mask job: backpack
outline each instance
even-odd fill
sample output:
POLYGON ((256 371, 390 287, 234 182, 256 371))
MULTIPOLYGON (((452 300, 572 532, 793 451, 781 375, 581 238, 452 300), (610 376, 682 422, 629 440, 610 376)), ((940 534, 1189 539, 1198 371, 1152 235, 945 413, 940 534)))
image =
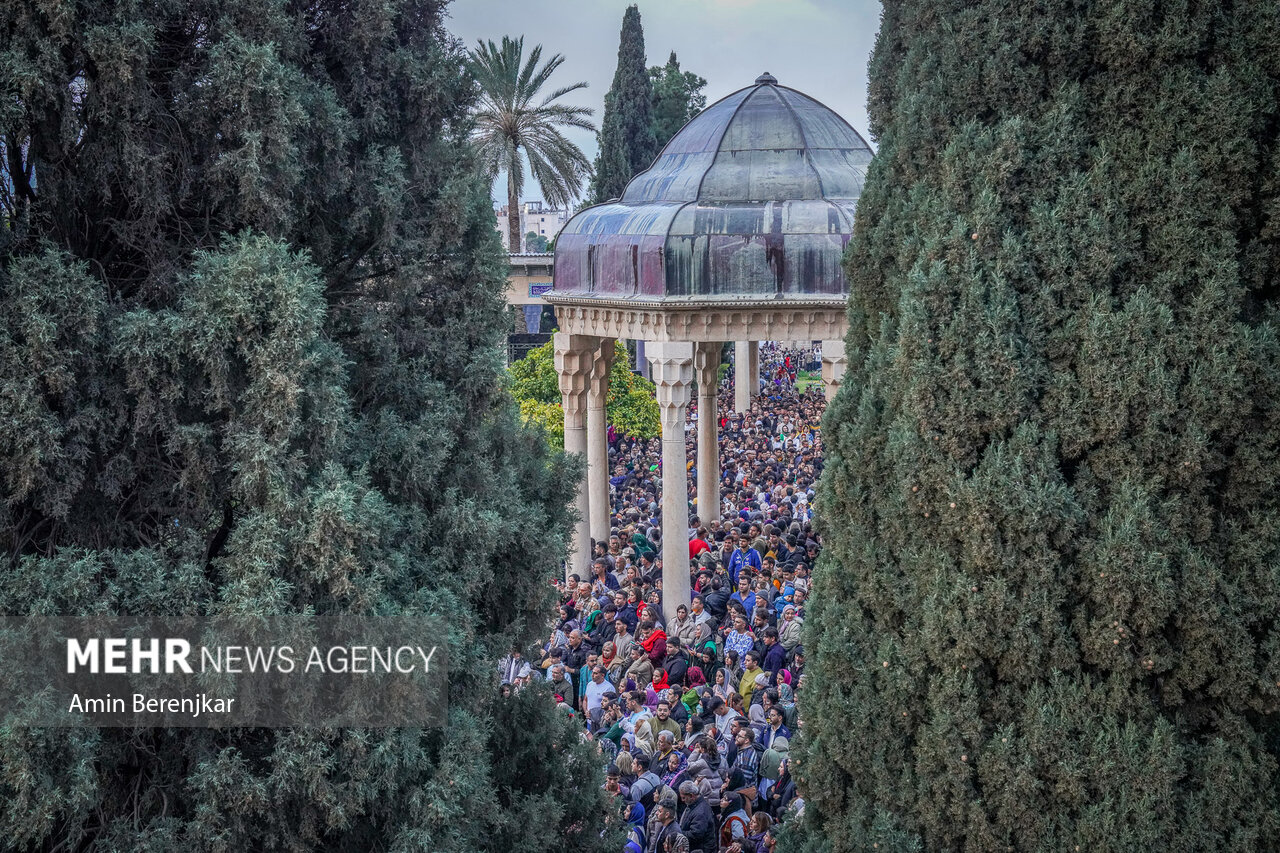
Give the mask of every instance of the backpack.
POLYGON ((647 813, 651 810, 662 784, 661 779, 651 772, 646 771, 638 777, 630 787, 629 795, 632 801, 640 802, 645 808, 647 813))
POLYGON ((741 826, 742 832, 742 837, 746 839, 748 826, 746 820, 739 816, 730 816, 723 824, 721 830, 721 846, 725 847, 730 845, 734 842, 734 838, 732 830, 732 825, 735 821, 741 826))

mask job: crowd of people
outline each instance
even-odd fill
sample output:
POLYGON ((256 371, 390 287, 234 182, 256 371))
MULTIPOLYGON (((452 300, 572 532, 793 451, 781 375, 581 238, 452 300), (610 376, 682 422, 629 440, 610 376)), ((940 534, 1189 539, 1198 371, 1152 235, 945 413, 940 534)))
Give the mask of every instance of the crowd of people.
POLYGON ((718 413, 701 413, 691 406, 686 435, 691 526, 677 535, 688 539, 692 600, 678 603, 669 623, 662 614, 661 440, 634 440, 610 434, 612 526, 608 542, 594 542, 590 576, 560 582, 559 616, 536 661, 515 650, 502 663, 503 690, 516 690, 536 679, 545 679, 566 712, 574 714, 608 761, 603 784, 628 827, 626 853, 760 853, 774 849, 776 825, 805 808, 790 774, 790 741, 800 724, 796 700, 804 681, 803 625, 811 571, 822 544, 811 527, 813 487, 823 468, 820 423, 825 404, 820 381, 800 390, 799 371, 817 360, 815 350, 761 343, 760 391, 745 414, 734 413, 733 370, 720 382, 718 413), (696 495, 696 419, 704 416, 719 417, 720 494, 696 495))

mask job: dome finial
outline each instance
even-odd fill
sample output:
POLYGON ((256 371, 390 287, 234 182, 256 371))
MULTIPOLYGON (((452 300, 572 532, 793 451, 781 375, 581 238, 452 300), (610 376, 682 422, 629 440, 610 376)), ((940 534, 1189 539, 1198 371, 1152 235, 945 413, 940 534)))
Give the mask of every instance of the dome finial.
POLYGON ((777 85, 777 79, 767 71, 766 71, 755 80, 756 85, 777 85))

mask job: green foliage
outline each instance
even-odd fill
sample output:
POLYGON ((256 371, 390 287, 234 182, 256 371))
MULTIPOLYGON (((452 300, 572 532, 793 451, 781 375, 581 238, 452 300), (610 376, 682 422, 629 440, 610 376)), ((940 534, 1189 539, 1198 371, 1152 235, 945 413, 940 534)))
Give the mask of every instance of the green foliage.
POLYGON ((631 437, 648 438, 658 437, 661 433, 660 411, 656 402, 656 387, 654 383, 632 372, 624 358, 615 359, 611 374, 609 390, 606 403, 609 421, 620 434, 631 437))
POLYGON ((526 233, 524 244, 527 252, 534 253, 546 252, 548 247, 548 241, 546 237, 531 231, 526 233))
POLYGON ((513 253, 519 251, 519 202, 524 184, 526 159, 545 200, 555 207, 567 208, 578 195, 591 166, 580 149, 560 132, 562 127, 596 130, 588 118, 592 109, 555 103, 559 98, 589 85, 579 81, 544 94, 542 89, 565 59, 557 53, 540 66, 542 45, 534 46, 526 60, 523 56, 523 37, 516 39, 504 36, 500 46, 491 41, 483 42, 468 56, 466 66, 480 87, 480 102, 475 112, 472 140, 491 184, 500 171, 507 173, 509 245, 513 253))
POLYGON ((510 375, 512 396, 520 403, 526 400, 544 403, 560 403, 561 397, 554 362, 554 342, 549 342, 527 352, 525 356, 509 366, 508 371, 510 375))
POLYGON ((651 164, 657 152, 652 117, 652 84, 647 70, 643 32, 638 6, 632 5, 625 10, 620 36, 617 66, 611 87, 605 96, 604 112, 598 138, 599 147, 589 194, 594 203, 601 203, 621 196, 630 179, 651 164))
POLYGON ((708 81, 692 72, 681 71, 677 56, 673 50, 666 65, 649 67, 649 74, 652 86, 652 124, 655 140, 655 152, 659 152, 683 126, 706 107, 706 96, 702 93, 708 81))
MULTIPOLYGON (((554 364, 554 343, 548 343, 531 351, 509 367, 512 394, 520 404, 521 412, 526 421, 541 424, 553 445, 563 448, 563 412, 557 376, 554 364)), ((661 426, 654 383, 631 372, 625 343, 615 340, 615 358, 611 369, 606 404, 607 418, 616 430, 626 436, 648 438, 660 436, 661 426)))
POLYGON ((1276 753, 1280 702, 1280 381, 1277 117, 1280 113, 1280 9, 1273 3, 947 4, 913 0, 887 4, 871 68, 870 114, 879 145, 862 197, 847 264, 850 286, 849 372, 823 423, 828 461, 819 496, 827 543, 807 621, 809 658, 800 757, 807 816, 787 850, 1274 850, 1280 827, 1276 753))
POLYGON ((508 850, 516 837, 524 850, 616 850, 616 838, 602 835, 604 806, 587 752, 539 697, 508 704, 496 698, 496 656, 541 634, 571 522, 566 508, 579 473, 521 425, 499 362, 506 266, 492 228, 491 206, 467 138, 473 86, 435 0, 393 0, 371 6, 221 0, 173 5, 14 2, 0 31, 1 203, 9 226, 0 237, 0 542, 4 543, 0 613, 183 615, 413 608, 449 623, 450 708, 436 728, 368 730, 34 729, 0 723, 0 828, 11 850, 508 850), (512 768, 511 755, 546 756, 554 750, 568 767, 512 768))
POLYGON ((519 398, 518 402, 521 418, 525 424, 538 426, 544 431, 549 445, 553 449, 564 450, 564 412, 561 404, 544 401, 532 398, 519 398))

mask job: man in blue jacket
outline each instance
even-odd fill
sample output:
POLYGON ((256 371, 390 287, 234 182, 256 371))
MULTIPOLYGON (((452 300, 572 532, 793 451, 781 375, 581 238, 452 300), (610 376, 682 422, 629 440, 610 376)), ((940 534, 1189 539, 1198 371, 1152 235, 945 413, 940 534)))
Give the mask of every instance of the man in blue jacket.
POLYGON ((779 642, 777 628, 769 627, 763 631, 763 640, 765 647, 765 652, 761 667, 769 676, 769 686, 777 686, 778 676, 779 671, 785 667, 785 650, 779 642))
POLYGON ((749 567, 760 573, 762 567, 762 560, 759 552, 752 548, 750 540, 746 537, 740 537, 738 541, 738 547, 729 558, 727 570, 734 587, 738 586, 739 573, 744 568, 749 567))

